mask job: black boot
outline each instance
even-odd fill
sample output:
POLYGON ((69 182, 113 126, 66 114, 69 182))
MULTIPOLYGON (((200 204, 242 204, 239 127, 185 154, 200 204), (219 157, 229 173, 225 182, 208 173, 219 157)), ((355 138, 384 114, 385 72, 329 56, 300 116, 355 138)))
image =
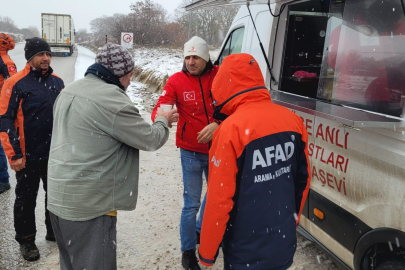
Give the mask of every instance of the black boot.
POLYGON ((46 240, 48 241, 55 242, 56 240, 54 233, 53 232, 51 233, 47 233, 45 237, 46 240))
POLYGON ((197 258, 194 250, 189 250, 182 253, 182 264, 185 270, 201 270, 200 266, 199 266, 197 258))
POLYGON ((20 248, 21 254, 22 254, 24 259, 28 261, 35 261, 39 259, 40 257, 39 251, 36 245, 35 246, 35 242, 27 242, 23 244, 20 244, 20 248))

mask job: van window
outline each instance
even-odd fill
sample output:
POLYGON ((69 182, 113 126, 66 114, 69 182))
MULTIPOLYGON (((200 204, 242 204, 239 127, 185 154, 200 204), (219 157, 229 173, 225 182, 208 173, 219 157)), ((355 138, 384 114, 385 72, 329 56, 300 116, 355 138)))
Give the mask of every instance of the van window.
POLYGON ((236 53, 241 53, 245 28, 243 27, 235 30, 230 34, 225 46, 219 58, 219 65, 220 65, 226 56, 236 53))
POLYGON ((314 98, 337 104, 376 112, 398 117, 403 116, 405 97, 405 17, 400 0, 359 0, 331 0, 326 13, 320 9, 314 11, 303 5, 300 12, 300 4, 294 5, 290 9, 284 60, 280 90, 314 98))

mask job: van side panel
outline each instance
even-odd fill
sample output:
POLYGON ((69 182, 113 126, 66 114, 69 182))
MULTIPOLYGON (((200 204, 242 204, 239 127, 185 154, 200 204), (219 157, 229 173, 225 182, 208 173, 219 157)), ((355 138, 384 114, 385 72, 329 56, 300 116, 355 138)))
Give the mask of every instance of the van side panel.
POLYGON ((353 254, 334 239, 313 223, 309 221, 306 217, 301 216, 301 220, 300 224, 309 224, 309 226, 305 228, 307 231, 334 254, 339 258, 347 265, 353 269, 354 269, 353 258, 353 254))

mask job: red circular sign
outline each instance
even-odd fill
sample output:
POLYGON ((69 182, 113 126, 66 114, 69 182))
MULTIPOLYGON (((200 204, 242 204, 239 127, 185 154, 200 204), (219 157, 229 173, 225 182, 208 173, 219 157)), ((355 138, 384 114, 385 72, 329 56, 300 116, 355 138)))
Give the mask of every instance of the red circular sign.
POLYGON ((128 34, 125 34, 123 37, 123 41, 126 43, 130 43, 132 40, 132 36, 128 34))

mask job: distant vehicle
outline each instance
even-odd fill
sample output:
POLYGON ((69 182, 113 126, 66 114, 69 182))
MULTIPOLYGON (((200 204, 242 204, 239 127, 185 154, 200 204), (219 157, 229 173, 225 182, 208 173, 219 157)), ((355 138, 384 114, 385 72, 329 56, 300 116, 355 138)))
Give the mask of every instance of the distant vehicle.
POLYGON ((75 32, 73 20, 71 15, 41 13, 42 27, 42 36, 49 44, 53 55, 67 56, 71 56, 74 50, 75 42, 75 32))

